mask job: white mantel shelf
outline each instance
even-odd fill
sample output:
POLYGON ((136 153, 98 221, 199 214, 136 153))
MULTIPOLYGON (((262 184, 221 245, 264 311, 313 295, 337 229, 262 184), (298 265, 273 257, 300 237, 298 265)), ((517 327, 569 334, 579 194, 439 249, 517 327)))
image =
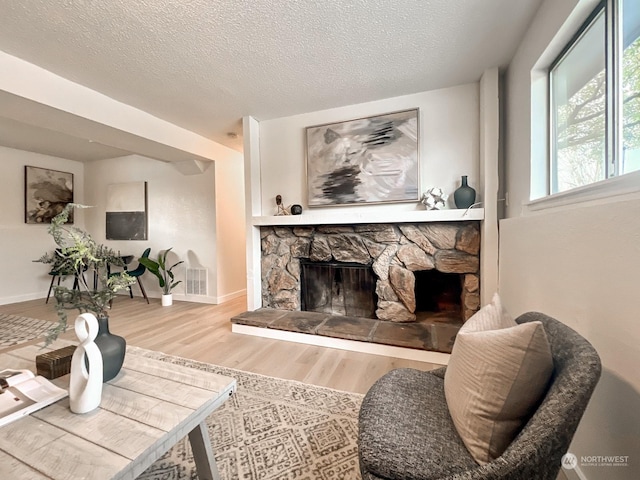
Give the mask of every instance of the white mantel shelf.
POLYGON ((331 213, 324 212, 320 213, 306 212, 300 215, 268 216, 256 216, 252 218, 252 226, 291 226, 314 225, 359 224, 386 223, 415 223, 484 220, 484 208, 474 208, 472 209, 427 210, 407 211, 396 211, 380 212, 373 215, 369 212, 365 214, 359 213, 331 213))

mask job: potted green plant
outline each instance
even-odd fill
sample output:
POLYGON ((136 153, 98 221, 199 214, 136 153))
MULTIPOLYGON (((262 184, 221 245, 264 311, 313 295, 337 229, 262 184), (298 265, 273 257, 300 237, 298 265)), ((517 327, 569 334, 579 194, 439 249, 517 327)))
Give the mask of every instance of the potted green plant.
POLYGON ((135 282, 135 278, 125 274, 109 276, 109 267, 124 265, 119 253, 97 242, 84 230, 66 223, 73 208, 89 208, 78 204, 68 204, 62 212, 54 217, 47 231, 52 236, 57 246, 55 250, 44 255, 35 261, 51 265, 51 271, 63 276, 74 276, 77 280, 77 288, 69 288, 63 285, 54 287, 55 306, 59 319, 58 323, 47 333, 46 344, 48 345, 66 331, 68 324, 67 310, 76 310, 80 313, 92 313, 98 321, 99 331, 95 341, 103 356, 105 382, 116 376, 122 365, 126 343, 124 339, 109 332, 108 311, 111 302, 117 293, 135 282))
POLYGON ((161 252, 156 260, 149 258, 140 258, 139 262, 143 265, 153 274, 158 278, 160 287, 163 293, 162 298, 162 306, 168 306, 172 304, 172 289, 180 283, 182 282, 179 280, 175 282, 175 276, 171 269, 185 262, 179 261, 167 268, 167 256, 172 248, 170 248, 162 252, 161 252))

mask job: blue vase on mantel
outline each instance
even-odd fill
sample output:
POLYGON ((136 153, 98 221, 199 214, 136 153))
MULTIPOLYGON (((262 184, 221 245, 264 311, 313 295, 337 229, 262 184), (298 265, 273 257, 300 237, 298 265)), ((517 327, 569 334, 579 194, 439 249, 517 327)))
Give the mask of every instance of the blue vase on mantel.
POLYGON ((462 209, 468 208, 475 203, 476 191, 472 187, 468 186, 467 176, 461 176, 461 186, 455 190, 454 195, 454 202, 457 208, 462 209))

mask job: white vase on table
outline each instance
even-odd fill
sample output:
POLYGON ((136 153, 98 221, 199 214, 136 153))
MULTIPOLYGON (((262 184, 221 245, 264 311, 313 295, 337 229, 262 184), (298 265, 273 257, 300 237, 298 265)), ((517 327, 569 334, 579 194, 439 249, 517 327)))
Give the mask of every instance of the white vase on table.
POLYGON ((71 364, 69 394, 70 410, 74 413, 82 414, 90 412, 100 405, 103 382, 103 367, 102 354, 94 341, 98 333, 98 321, 92 313, 83 313, 76 318, 75 325, 75 332, 80 342, 73 354, 71 364), (87 362, 90 367, 87 369, 87 362))

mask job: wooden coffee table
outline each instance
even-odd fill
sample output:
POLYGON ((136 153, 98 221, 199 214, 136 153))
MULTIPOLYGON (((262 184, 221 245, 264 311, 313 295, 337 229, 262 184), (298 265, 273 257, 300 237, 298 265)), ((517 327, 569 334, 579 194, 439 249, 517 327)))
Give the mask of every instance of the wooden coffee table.
MULTIPOLYGON (((205 419, 231 396, 236 388, 236 379, 144 357, 143 352, 133 348, 127 352, 124 367, 117 377, 104 385, 100 407, 92 412, 81 415, 71 413, 67 398, 10 424, 0 428, 0 477, 14 480, 63 479, 135 479, 181 439, 189 435, 199 480, 219 479, 205 419)), ((28 346, 0 354, 0 369, 35 369, 35 356, 44 352, 37 346, 28 346)), ((68 388, 69 375, 52 381, 61 387, 68 388)), ((57 349, 72 343, 58 340, 50 349, 57 349)))

